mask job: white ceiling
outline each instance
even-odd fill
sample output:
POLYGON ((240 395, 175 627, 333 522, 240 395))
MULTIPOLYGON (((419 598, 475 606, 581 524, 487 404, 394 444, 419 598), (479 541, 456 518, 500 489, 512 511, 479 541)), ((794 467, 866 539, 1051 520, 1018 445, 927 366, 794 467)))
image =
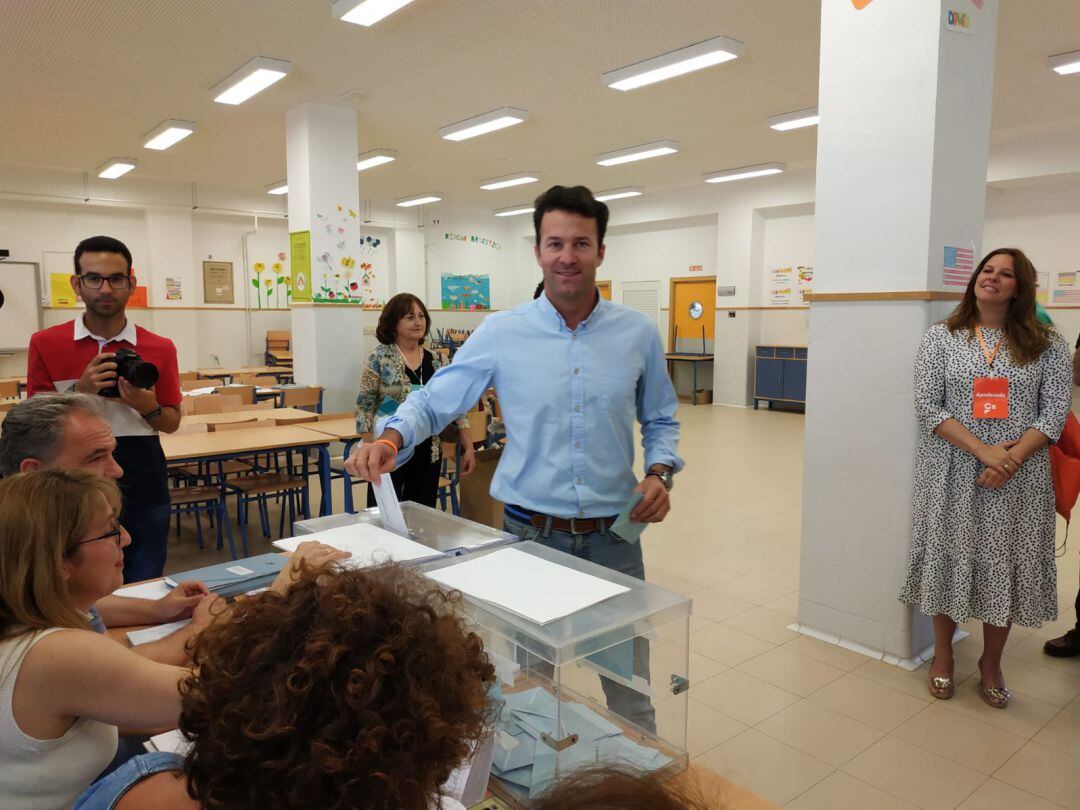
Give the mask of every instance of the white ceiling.
MULTIPOLYGON (((448 203, 497 208, 529 200, 544 184, 487 192, 477 189, 479 180, 523 170, 541 171, 544 182, 582 182, 598 189, 640 184, 653 191, 697 184, 705 171, 773 161, 810 165, 815 155, 815 129, 776 134, 765 126, 764 117, 816 104, 820 0, 419 0, 370 29, 333 20, 328 0, 4 0, 0 4, 0 162, 77 170, 92 169, 114 154, 138 157, 140 177, 260 189, 285 175, 284 119, 286 110, 303 101, 349 104, 357 109, 360 152, 376 146, 400 149, 399 161, 361 174, 361 198, 388 199, 429 190, 442 191, 448 203), (747 43, 746 56, 731 63, 626 94, 602 87, 600 73, 721 33, 747 43), (215 104, 207 90, 255 55, 288 59, 295 67, 287 79, 237 108, 215 104), (436 128, 503 105, 526 107, 532 120, 508 130, 458 144, 438 139, 436 128), (607 169, 593 164, 593 154, 664 138, 682 140, 683 151, 674 156, 607 169), (144 150, 139 137, 167 117, 197 120, 197 133, 164 153, 144 150), (357 88, 365 95, 343 103, 341 95, 357 88)), ((1080 3, 1076 0, 1001 0, 994 112, 994 141, 1014 130, 1049 125, 1071 137, 1080 131, 1080 76, 1059 78, 1045 67, 1048 54, 1080 48, 1080 3)))

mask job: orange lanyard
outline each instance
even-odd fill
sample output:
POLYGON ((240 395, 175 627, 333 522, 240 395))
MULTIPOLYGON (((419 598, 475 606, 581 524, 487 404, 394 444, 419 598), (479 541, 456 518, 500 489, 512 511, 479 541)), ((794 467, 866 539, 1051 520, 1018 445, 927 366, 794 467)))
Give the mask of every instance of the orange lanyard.
POLYGON ((1005 340, 1004 332, 991 353, 984 339, 980 326, 976 325, 975 330, 981 345, 983 353, 988 365, 992 377, 993 375, 993 364, 998 352, 1005 340))

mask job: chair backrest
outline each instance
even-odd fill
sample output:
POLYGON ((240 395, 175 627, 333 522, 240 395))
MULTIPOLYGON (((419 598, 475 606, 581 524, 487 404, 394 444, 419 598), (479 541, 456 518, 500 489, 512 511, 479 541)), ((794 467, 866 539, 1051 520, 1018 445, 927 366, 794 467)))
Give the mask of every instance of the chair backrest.
POLYGON ((222 395, 214 394, 183 400, 190 403, 191 413, 195 414, 222 413, 222 395))
POLYGON ((241 405, 247 405, 254 404, 255 400, 255 390, 254 386, 248 385, 230 385, 215 388, 215 393, 228 396, 234 396, 239 397, 241 405))
POLYGON ((266 334, 266 350, 269 352, 275 349, 286 350, 290 349, 291 341, 291 331, 287 330, 268 330, 266 334))
POLYGON ((275 426, 274 420, 254 420, 246 421, 239 422, 233 422, 214 424, 210 426, 213 432, 247 429, 258 429, 275 426))
POLYGON ((180 379, 180 387, 182 391, 188 391, 202 388, 211 387, 215 381, 205 380, 207 379, 192 378, 188 379, 180 379))
POLYGON ((180 382, 187 380, 193 380, 198 379, 198 372, 194 371, 185 371, 179 373, 179 378, 180 382))
POLYGON ((345 411, 347 412, 323 413, 318 414, 318 421, 326 421, 347 418, 354 418, 356 414, 352 411, 345 411))
POLYGON ((253 373, 236 374, 232 379, 234 384, 245 385, 255 385, 256 375, 253 373))
POLYGON ((318 422, 320 415, 312 413, 310 416, 302 417, 292 417, 276 418, 272 421, 277 425, 292 425, 318 422))
POLYGON ((474 410, 468 412, 467 416, 470 426, 471 437, 475 445, 485 441, 487 436, 487 413, 474 410))
POLYGON ((321 407, 321 402, 323 389, 319 386, 309 386, 311 387, 287 388, 283 388, 282 407, 321 407))
POLYGON ((209 426, 204 423, 184 423, 183 420, 175 432, 177 434, 186 434, 205 433, 209 431, 209 426))
POLYGON ((0 381, 0 398, 17 398, 19 395, 19 385, 17 380, 8 380, 6 381, 0 381))
POLYGON ((254 385, 258 387, 271 387, 277 385, 277 380, 275 377, 268 375, 262 376, 255 376, 251 378, 250 383, 244 383, 254 385))
POLYGON ((273 410, 275 406, 272 401, 263 401, 248 405, 243 405, 235 410, 244 411, 252 411, 273 410))
POLYGON ((226 394, 219 394, 222 412, 233 412, 238 410, 245 405, 241 396, 231 393, 226 394))

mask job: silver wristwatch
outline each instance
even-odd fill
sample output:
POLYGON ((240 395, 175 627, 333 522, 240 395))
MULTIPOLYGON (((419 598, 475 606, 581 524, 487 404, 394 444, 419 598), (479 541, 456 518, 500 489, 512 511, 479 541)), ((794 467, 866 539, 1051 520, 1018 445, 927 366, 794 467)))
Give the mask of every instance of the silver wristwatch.
POLYGON ((651 476, 658 477, 664 485, 666 490, 670 492, 672 490, 674 481, 674 473, 670 470, 660 470, 658 471, 652 471, 648 472, 646 477, 651 476))

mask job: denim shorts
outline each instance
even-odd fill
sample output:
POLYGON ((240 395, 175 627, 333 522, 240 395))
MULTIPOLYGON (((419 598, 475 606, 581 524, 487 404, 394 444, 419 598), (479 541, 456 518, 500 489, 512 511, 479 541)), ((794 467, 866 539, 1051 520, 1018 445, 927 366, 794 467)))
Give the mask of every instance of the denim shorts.
POLYGON ((154 752, 137 756, 129 760, 117 769, 94 784, 76 800, 72 810, 113 810, 121 798, 136 784, 152 775, 166 771, 179 771, 183 769, 184 758, 178 754, 170 752, 154 752))

